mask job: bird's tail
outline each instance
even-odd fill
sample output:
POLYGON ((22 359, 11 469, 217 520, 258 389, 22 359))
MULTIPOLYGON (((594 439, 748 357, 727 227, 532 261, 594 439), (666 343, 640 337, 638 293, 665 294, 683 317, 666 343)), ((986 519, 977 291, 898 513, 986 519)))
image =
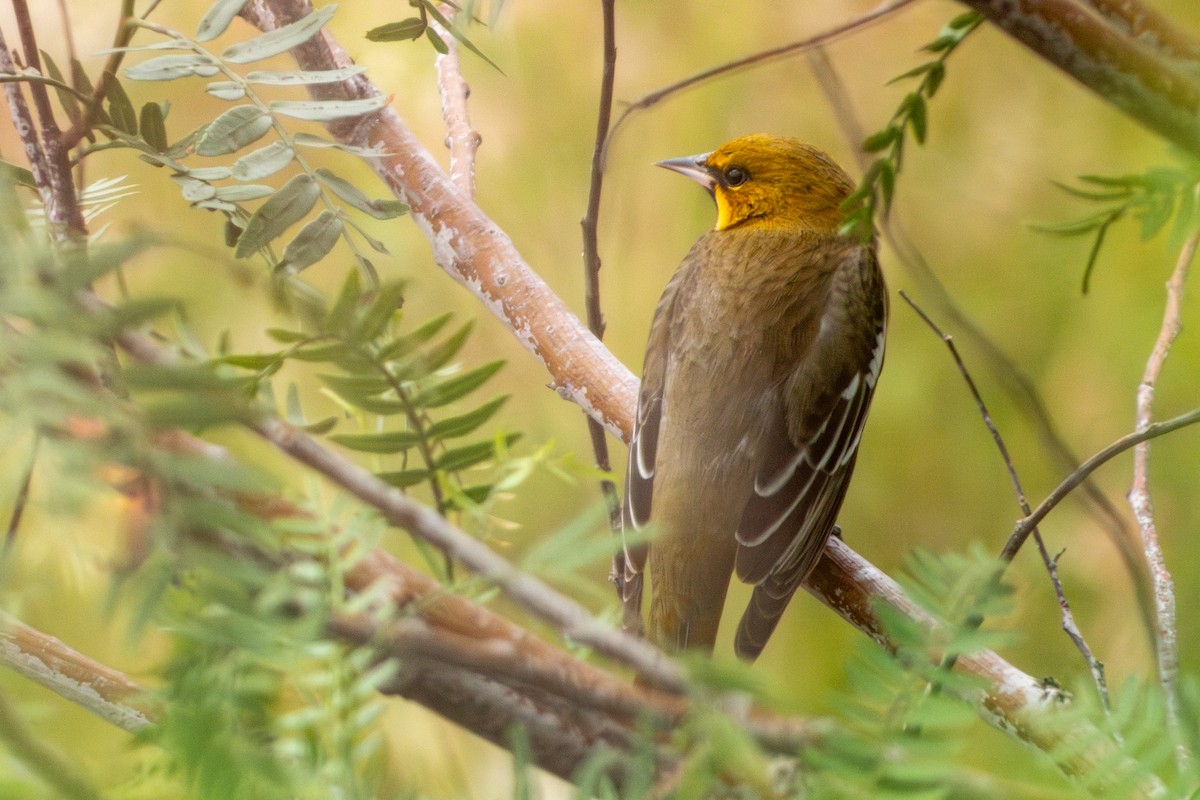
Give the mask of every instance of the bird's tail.
POLYGON ((799 580, 771 576, 754 587, 751 599, 740 621, 735 638, 735 652, 739 658, 752 662, 759 656, 776 627, 781 617, 800 583, 799 580))

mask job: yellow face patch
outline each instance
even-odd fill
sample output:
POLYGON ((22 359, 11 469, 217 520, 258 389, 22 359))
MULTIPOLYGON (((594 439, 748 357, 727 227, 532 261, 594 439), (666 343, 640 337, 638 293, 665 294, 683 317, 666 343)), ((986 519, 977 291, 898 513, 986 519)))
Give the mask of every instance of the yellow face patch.
POLYGON ((715 230, 723 230, 730 226, 734 222, 732 209, 725 192, 722 188, 718 187, 714 192, 714 197, 717 207, 718 213, 718 217, 715 230))

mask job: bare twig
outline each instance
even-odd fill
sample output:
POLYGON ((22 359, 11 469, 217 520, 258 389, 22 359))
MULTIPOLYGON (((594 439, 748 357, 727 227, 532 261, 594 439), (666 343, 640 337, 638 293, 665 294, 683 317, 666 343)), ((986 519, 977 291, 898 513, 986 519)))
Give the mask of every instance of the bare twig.
MULTIPOLYGON (((617 51, 615 36, 615 0, 601 0, 603 24, 603 63, 596 131, 591 164, 589 192, 586 212, 581 222, 582 229, 586 311, 588 328, 598 339, 603 340, 605 326, 600 297, 599 276, 602 264, 599 252, 598 235, 599 216, 604 176, 604 144, 607 138, 611 121, 617 51)), ((631 633, 641 632, 640 603, 625 601, 625 556, 623 548, 615 547, 613 553, 610 578, 623 605, 622 629, 631 633)), ((597 421, 589 417, 587 422, 590 439, 596 464, 604 473, 611 473, 612 469, 605 432, 597 421)), ((601 491, 608 507, 610 529, 614 535, 620 536, 622 523, 620 498, 613 480, 601 480, 601 491)))
MULTIPOLYGON (((1016 494, 1019 507, 1026 516, 1032 512, 1010 454, 1001 434, 992 417, 951 336, 942 330, 905 292, 901 291, 900 295, 927 325, 946 345, 976 404, 983 420, 1001 456, 1016 494)), ((1057 558, 1051 557, 1038 530, 1034 528, 1032 532, 1038 550, 1051 581, 1060 609, 1062 628, 1076 646, 1091 673, 1103 706, 1107 712, 1111 706, 1103 664, 1096 658, 1076 622, 1057 569, 1057 558)), ((1010 562, 1015 553, 1004 559, 1005 563, 1010 562)))
POLYGON ((605 152, 613 138, 623 124, 633 113, 650 108, 674 96, 712 80, 734 74, 744 69, 765 65, 784 58, 800 54, 833 42, 883 19, 910 4, 913 0, 888 0, 873 10, 813 36, 712 67, 667 85, 630 103, 612 126, 604 148, 605 152))
POLYGON ((1010 561, 1033 529, 1064 499, 1077 488, 1086 482, 1093 472, 1116 456, 1146 441, 1195 424, 1200 423, 1200 407, 1167 421, 1151 424, 1141 431, 1135 431, 1116 440, 1083 462, 1071 473, 1027 516, 1017 522, 1001 556, 1010 561))
MULTIPOLYGON (((1175 742, 1176 759, 1182 772, 1191 760, 1180 727, 1180 700, 1178 682, 1179 660, 1176 619, 1176 601, 1173 581, 1160 545, 1149 488, 1149 442, 1141 442, 1134 448, 1133 484, 1129 494, 1129 501, 1140 532, 1147 565, 1153 582, 1156 615, 1155 636, 1159 679, 1165 695, 1168 724, 1175 742)), ((1186 240, 1167 285, 1167 297, 1162 324, 1137 391, 1136 431, 1143 432, 1152 424, 1155 387, 1173 343, 1181 329, 1181 307, 1185 282, 1200 239, 1200 230, 1196 230, 1186 240)))
MULTIPOLYGON (((449 174, 451 180, 461 193, 473 199, 475 195, 475 176, 476 152, 482 141, 480 134, 471 127, 467 103, 470 93, 470 88, 462 74, 458 43, 454 36, 433 19, 432 24, 446 46, 446 53, 438 55, 435 61, 438 77, 437 81, 442 105, 442 111, 447 130, 447 145, 450 151, 449 174)), ((441 8, 447 20, 453 22, 455 10, 447 5, 441 8)))

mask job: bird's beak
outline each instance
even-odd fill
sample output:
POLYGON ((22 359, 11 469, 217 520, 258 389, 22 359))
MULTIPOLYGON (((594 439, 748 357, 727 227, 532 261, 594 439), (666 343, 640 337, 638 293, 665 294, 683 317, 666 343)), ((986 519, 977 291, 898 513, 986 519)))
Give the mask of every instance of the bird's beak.
POLYGON ((710 152, 698 155, 672 159, 656 162, 656 166, 662 167, 679 173, 695 181, 705 188, 712 195, 717 184, 717 180, 707 162, 710 152))

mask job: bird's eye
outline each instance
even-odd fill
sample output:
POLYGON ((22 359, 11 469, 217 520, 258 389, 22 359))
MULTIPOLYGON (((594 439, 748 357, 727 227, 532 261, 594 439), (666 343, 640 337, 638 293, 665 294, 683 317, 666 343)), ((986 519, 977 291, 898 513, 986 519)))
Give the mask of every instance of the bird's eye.
POLYGON ((748 172, 742 168, 734 166, 726 169, 723 175, 726 186, 731 187, 736 187, 745 183, 749 178, 748 172))

